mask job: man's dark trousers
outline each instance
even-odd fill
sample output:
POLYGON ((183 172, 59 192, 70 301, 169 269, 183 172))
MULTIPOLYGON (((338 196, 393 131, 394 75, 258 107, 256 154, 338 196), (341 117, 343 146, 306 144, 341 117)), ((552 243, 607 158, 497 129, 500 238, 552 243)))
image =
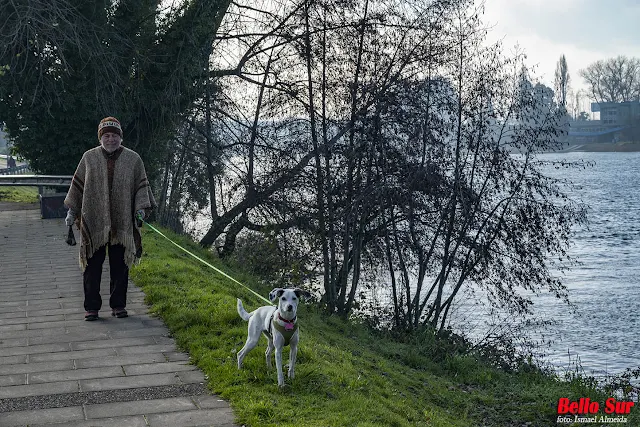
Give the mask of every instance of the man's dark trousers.
POLYGON ((100 295, 100 288, 102 269, 108 246, 110 271, 110 299, 109 304, 111 308, 125 308, 128 284, 128 276, 129 270, 124 261, 124 246, 108 244, 99 248, 92 257, 88 259, 87 266, 83 274, 84 290, 84 307, 86 311, 100 311, 102 304, 102 299, 100 295))

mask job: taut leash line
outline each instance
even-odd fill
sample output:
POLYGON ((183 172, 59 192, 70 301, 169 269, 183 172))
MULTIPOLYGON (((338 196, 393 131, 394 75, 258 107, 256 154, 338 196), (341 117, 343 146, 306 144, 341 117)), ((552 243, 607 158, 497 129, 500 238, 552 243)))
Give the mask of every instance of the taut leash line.
POLYGON ((176 243, 165 235, 160 231, 147 222, 143 220, 142 222, 148 226, 154 231, 163 237, 177 247, 209 267, 218 273, 229 279, 235 283, 243 287, 262 300, 266 302, 270 305, 274 305, 270 301, 240 282, 214 266, 208 262, 199 257, 188 250, 176 243))

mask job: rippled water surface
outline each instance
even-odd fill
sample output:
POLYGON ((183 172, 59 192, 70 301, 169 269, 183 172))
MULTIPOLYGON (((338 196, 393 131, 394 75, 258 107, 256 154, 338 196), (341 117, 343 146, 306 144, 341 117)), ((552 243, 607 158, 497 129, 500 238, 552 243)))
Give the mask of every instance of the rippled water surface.
POLYGON ((577 307, 577 314, 572 313, 548 296, 536 300, 536 308, 548 318, 556 319, 559 323, 551 332, 553 342, 547 359, 556 366, 567 365, 570 353, 572 358, 579 356, 582 365, 587 373, 618 373, 626 368, 640 366, 640 153, 571 153, 567 154, 545 154, 542 159, 586 160, 595 164, 585 169, 561 169, 554 172, 572 180, 578 186, 572 196, 581 199, 588 205, 588 227, 579 227, 570 253, 582 263, 566 274, 565 283, 570 290, 570 297, 577 307))

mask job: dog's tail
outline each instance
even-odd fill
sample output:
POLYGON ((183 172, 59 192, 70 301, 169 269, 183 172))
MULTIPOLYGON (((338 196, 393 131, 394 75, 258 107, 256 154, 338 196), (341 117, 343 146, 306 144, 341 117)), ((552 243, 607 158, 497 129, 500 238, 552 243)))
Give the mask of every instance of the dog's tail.
POLYGON ((237 302, 237 309, 238 313, 243 320, 248 321, 251 317, 252 314, 248 313, 244 308, 241 300, 238 297, 237 302))

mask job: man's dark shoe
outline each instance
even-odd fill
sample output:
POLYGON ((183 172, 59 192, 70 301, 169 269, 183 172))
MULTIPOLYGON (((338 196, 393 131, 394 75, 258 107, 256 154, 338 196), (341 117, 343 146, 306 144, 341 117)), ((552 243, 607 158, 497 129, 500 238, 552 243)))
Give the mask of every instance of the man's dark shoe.
POLYGON ((87 311, 85 314, 85 321, 93 321, 98 320, 98 311, 87 311))
POLYGON ((112 310, 112 316, 119 318, 124 318, 128 317, 128 313, 127 313, 126 309, 122 308, 116 308, 112 310))

